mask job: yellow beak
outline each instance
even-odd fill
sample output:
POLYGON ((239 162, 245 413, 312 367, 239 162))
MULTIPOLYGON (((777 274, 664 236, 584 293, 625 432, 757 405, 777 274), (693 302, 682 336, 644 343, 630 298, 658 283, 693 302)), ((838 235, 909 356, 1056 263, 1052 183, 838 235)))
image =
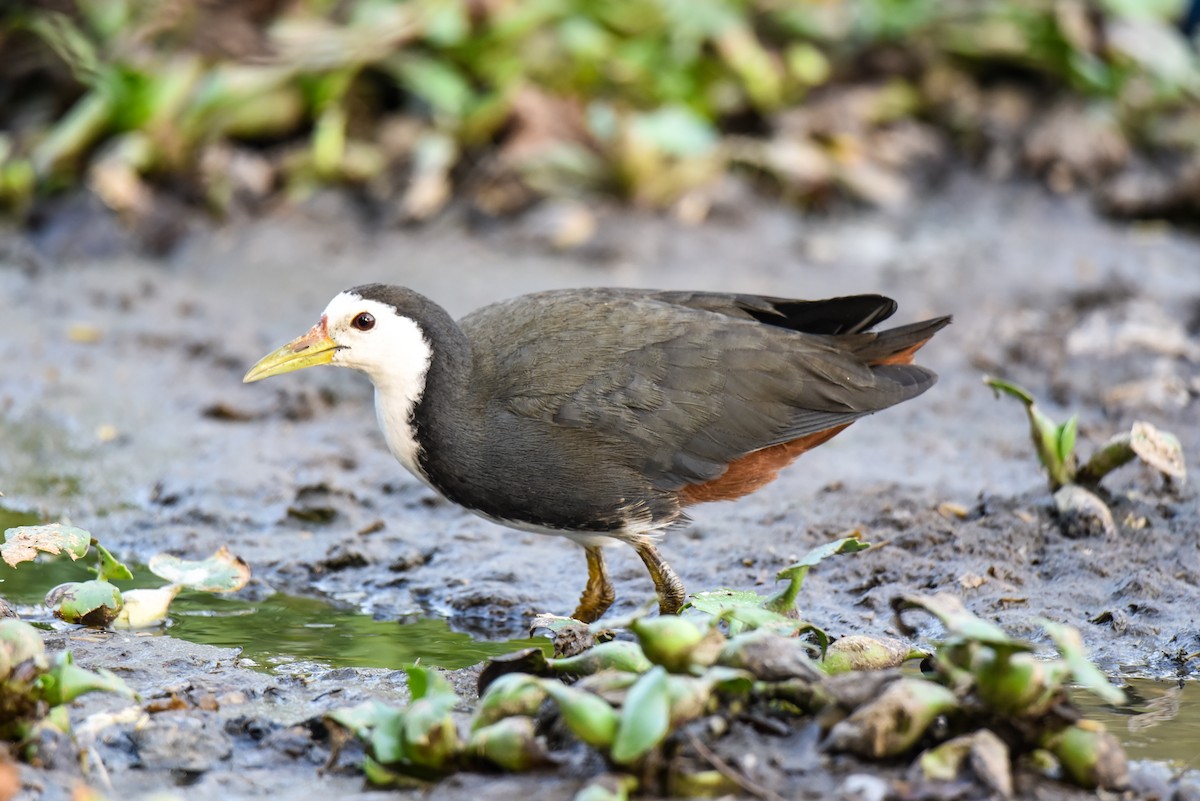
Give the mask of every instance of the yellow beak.
POLYGON ((249 383, 273 376, 313 366, 330 364, 338 347, 327 334, 327 322, 323 317, 321 321, 306 333, 264 357, 245 374, 242 382, 249 383))

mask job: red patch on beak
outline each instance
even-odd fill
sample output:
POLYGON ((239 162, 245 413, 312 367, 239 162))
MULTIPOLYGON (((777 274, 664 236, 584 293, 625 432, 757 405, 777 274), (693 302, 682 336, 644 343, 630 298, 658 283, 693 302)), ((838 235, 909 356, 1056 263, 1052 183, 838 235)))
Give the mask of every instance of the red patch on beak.
POLYGON ((328 323, 327 318, 324 314, 320 321, 301 337, 295 340, 291 344, 291 349, 293 353, 298 353, 304 350, 328 339, 328 323))

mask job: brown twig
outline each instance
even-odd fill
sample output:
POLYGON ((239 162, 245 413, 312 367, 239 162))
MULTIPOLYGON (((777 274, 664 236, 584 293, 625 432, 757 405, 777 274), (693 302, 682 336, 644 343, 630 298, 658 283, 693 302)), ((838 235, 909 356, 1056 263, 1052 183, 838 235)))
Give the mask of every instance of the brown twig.
POLYGON ((755 783, 731 765, 716 754, 699 740, 692 731, 684 731, 689 741, 700 757, 706 761, 724 777, 752 796, 770 801, 787 801, 783 797, 772 790, 755 783))

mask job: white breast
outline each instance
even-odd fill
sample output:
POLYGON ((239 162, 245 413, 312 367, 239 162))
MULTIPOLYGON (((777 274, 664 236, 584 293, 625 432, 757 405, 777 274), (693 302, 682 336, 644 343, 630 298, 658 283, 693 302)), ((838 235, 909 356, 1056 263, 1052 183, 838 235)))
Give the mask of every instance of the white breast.
POLYGON ((387 446, 395 458, 411 473, 428 486, 433 487, 419 466, 419 456, 421 448, 415 437, 415 432, 410 421, 411 410, 419 398, 406 402, 401 398, 389 395, 377 388, 375 394, 375 405, 378 424, 383 432, 387 446))

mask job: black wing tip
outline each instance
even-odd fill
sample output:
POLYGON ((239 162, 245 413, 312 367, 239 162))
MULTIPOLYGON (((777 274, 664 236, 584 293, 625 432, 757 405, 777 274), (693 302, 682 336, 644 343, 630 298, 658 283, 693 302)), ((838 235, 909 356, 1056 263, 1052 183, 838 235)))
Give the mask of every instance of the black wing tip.
POLYGON ((860 333, 889 318, 896 312, 898 305, 893 299, 879 294, 862 294, 818 300, 805 300, 744 296, 740 298, 744 311, 759 322, 803 333, 822 335, 836 335, 860 333))

